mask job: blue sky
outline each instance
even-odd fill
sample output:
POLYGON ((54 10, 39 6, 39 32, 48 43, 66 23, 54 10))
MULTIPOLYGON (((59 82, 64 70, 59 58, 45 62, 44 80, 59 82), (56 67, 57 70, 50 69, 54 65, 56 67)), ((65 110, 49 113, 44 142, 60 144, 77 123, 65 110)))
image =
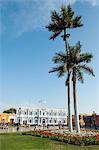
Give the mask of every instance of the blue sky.
POLYGON ((85 80, 84 84, 77 83, 78 96, 79 106, 79 113, 90 113, 93 111, 99 112, 99 66, 98 68, 99 61, 98 59, 99 53, 99 0, 68 0, 68 2, 65 0, 17 0, 1 0, 0 3, 1 10, 0 23, 0 40, 1 44, 0 53, 0 107, 1 111, 6 108, 10 107, 25 106, 32 106, 37 105, 39 100, 45 101, 47 106, 53 108, 67 108, 67 90, 64 84, 65 80, 65 76, 59 80, 55 74, 48 74, 48 72, 53 65, 54 65, 51 60, 54 53, 64 49, 63 42, 58 38, 54 41, 49 40, 50 33, 44 28, 50 21, 50 11, 54 9, 59 10, 59 7, 63 4, 67 4, 70 2, 77 16, 78 15, 82 15, 82 22, 84 25, 83 27, 72 31, 67 31, 71 33, 70 43, 73 45, 80 40, 82 45, 82 52, 87 51, 93 53, 94 57, 92 63, 90 64, 93 68, 95 73, 95 78, 87 75, 84 75, 85 80))

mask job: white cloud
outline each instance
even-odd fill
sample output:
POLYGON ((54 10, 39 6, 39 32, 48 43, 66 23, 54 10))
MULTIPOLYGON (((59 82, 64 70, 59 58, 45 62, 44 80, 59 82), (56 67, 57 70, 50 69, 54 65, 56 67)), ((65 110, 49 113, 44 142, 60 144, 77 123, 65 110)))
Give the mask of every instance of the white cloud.
POLYGON ((82 0, 83 3, 84 1, 88 2, 93 6, 99 5, 99 0, 82 0))
MULTIPOLYGON (((2 5, 2 7, 4 7, 8 5, 8 7, 11 3, 12 1, 13 7, 17 7, 17 10, 15 11, 13 10, 9 16, 9 22, 11 25, 10 30, 14 32, 12 33, 17 36, 21 36, 22 34, 26 32, 33 31, 35 29, 39 29, 43 28, 48 24, 50 16, 50 11, 54 9, 58 9, 60 5, 65 4, 74 4, 76 2, 88 2, 93 6, 99 5, 99 0, 1 0, 1 3, 5 5, 2 5), (3 2, 9 2, 7 3, 2 3, 3 2)), ((6 28, 8 28, 7 26, 6 24, 6 28)), ((4 24, 3 22, 2 24, 4 24)))
POLYGON ((88 2, 94 6, 99 5, 99 0, 0 0, 0 2, 25 2, 23 3, 30 2, 35 2, 39 3, 43 2, 48 3, 53 3, 51 4, 56 3, 56 4, 59 3, 65 3, 70 4, 68 3, 72 4, 76 2, 76 1, 81 2, 81 1, 84 2, 88 2))
POLYGON ((25 107, 32 108, 37 108, 35 107, 37 106, 32 103, 26 102, 22 103, 24 102, 21 103, 21 102, 17 104, 12 103, 14 104, 10 103, 11 104, 7 103, 9 104, 5 103, 4 105, 4 103, 0 103, 0 113, 3 113, 3 111, 8 109, 13 108, 25 107))

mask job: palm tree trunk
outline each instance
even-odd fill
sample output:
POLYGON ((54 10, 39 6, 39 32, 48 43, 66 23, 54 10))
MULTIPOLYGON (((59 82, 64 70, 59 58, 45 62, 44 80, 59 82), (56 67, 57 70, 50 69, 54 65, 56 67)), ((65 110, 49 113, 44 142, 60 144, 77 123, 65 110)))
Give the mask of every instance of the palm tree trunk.
POLYGON ((71 101, 70 88, 70 73, 68 73, 68 86, 67 84, 68 90, 68 123, 69 131, 72 132, 73 131, 72 124, 72 111, 71 107, 72 109, 71 104, 72 104, 71 101))
MULTIPOLYGON (((70 70, 68 66, 67 65, 68 69, 67 67, 68 73, 68 81, 67 85, 68 91, 68 127, 70 132, 74 131, 73 130, 72 125, 72 112, 71 101, 70 88, 70 70)), ((64 29, 64 36, 65 46, 67 55, 68 57, 68 46, 66 36, 66 29, 64 29)))
POLYGON ((76 67, 74 67, 73 70, 73 91, 74 105, 74 111, 75 121, 75 125, 77 132, 80 132, 79 120, 78 107, 77 95, 76 90, 76 67))

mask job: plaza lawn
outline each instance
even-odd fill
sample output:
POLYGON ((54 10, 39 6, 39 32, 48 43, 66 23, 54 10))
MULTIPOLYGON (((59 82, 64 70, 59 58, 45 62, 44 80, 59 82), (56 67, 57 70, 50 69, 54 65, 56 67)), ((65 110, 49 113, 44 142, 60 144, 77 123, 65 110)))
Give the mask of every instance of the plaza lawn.
POLYGON ((49 139, 45 138, 37 137, 26 135, 25 136, 20 133, 6 133, 4 134, 0 134, 0 150, 98 150, 99 148, 99 146, 90 146, 84 147, 76 146, 60 142, 53 141, 49 139))

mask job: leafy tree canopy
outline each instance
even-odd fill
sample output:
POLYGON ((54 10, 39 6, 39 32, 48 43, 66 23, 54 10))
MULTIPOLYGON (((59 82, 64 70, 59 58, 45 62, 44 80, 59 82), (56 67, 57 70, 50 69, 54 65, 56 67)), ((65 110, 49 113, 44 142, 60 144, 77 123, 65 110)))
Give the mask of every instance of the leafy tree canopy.
POLYGON ((4 112, 2 113, 7 113, 7 114, 11 113, 16 114, 16 109, 15 108, 11 108, 7 110, 2 111, 4 112))

